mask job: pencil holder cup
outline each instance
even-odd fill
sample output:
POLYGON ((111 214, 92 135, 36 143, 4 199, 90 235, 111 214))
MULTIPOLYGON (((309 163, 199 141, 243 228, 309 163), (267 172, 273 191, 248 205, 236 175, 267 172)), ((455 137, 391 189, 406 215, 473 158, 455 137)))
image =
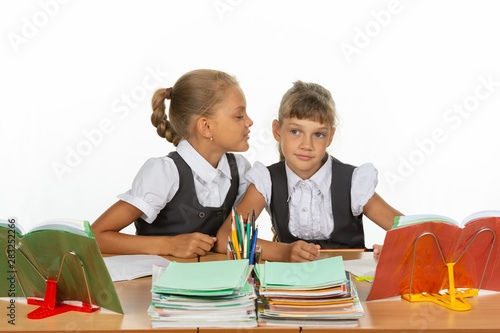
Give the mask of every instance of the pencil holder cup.
POLYGON ((252 265, 256 264, 261 263, 262 253, 262 249, 260 245, 256 245, 255 250, 246 252, 247 251, 239 251, 231 250, 227 249, 227 256, 228 260, 250 259, 249 260, 249 264, 253 264, 252 265))

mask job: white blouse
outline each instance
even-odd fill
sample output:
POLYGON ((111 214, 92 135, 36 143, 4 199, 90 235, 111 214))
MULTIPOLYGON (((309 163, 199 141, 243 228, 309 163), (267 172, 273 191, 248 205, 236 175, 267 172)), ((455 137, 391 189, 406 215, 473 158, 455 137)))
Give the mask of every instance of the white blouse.
MULTIPOLYGON (((117 195, 119 199, 139 208, 144 214, 140 217, 150 224, 154 221, 158 214, 175 195, 179 187, 179 175, 174 161, 166 156, 148 159, 138 172, 132 184, 132 188, 123 194, 117 195)), ((182 140, 177 147, 177 151, 192 170, 197 198, 201 205, 207 207, 219 207, 223 203, 231 185, 231 175, 229 163, 225 154, 221 158, 216 168, 203 158, 187 141, 182 140)), ((250 164, 243 156, 235 154, 239 177, 238 193, 235 205, 242 199, 248 185, 245 175, 250 168, 250 164)))
MULTIPOLYGON (((332 158, 330 157, 327 161, 310 179, 304 180, 298 176, 285 164, 288 187, 288 199, 290 216, 289 231, 296 237, 308 240, 328 239, 333 231, 334 225, 331 196, 332 158)), ((378 181, 378 174, 376 168, 369 162, 356 168, 353 172, 351 187, 351 210, 354 216, 358 216, 363 213, 363 208, 373 195, 378 181)), ((258 191, 264 196, 266 204, 266 209, 270 214, 270 205, 272 185, 270 174, 266 166, 260 162, 256 162, 246 176, 248 183, 253 183, 258 191)))

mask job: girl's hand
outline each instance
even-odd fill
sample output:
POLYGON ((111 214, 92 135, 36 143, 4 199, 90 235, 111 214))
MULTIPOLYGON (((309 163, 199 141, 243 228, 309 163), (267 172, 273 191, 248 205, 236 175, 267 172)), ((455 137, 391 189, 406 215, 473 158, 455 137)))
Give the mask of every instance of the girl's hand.
POLYGON ((287 250, 285 253, 285 261, 292 262, 301 262, 312 261, 316 259, 319 255, 320 246, 305 242, 305 241, 300 240, 293 243, 287 245, 287 250))
POLYGON ((373 244, 373 256, 376 263, 378 263, 382 250, 383 245, 373 244))
POLYGON ((197 256, 202 256, 212 249, 217 239, 208 235, 197 232, 193 233, 187 234, 182 234, 177 236, 173 236, 169 237, 167 241, 170 255, 181 258, 193 258, 197 256))

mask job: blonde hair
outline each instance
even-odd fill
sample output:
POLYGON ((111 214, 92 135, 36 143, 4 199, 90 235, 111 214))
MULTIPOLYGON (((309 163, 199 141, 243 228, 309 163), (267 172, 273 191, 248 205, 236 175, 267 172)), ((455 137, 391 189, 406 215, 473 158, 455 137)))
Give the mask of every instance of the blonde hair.
MULTIPOLYGON (((337 123, 337 115, 334 101, 329 90, 318 84, 314 83, 307 83, 299 80, 293 83, 293 86, 283 95, 280 105, 278 115, 278 120, 280 127, 285 119, 293 118, 313 120, 331 127, 335 127, 337 123)), ((281 161, 285 159, 280 146, 278 146, 281 161)))
POLYGON ((221 71, 205 69, 201 69, 191 71, 185 74, 177 80, 173 87, 165 89, 160 89, 155 92, 152 99, 152 106, 153 112, 151 116, 151 122, 157 129, 158 135, 177 146, 182 139, 188 139, 191 134, 193 118, 197 116, 205 116, 210 118, 214 116, 214 107, 221 102, 227 89, 231 87, 238 86, 237 80, 232 76, 221 71), (167 118, 165 100, 170 100, 168 115, 167 118))

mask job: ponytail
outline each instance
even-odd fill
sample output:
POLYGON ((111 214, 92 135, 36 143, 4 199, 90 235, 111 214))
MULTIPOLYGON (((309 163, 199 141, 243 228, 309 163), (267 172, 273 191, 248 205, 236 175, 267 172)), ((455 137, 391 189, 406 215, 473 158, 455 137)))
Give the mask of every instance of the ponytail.
POLYGON ((152 99, 152 106, 153 112, 151 116, 151 122, 157 129, 158 135, 177 146, 181 140, 189 138, 192 128, 192 120, 196 117, 203 116, 212 117, 214 113, 214 107, 221 102, 227 89, 239 85, 234 77, 220 71, 204 69, 190 71, 177 80, 173 87, 164 89, 160 89, 155 92, 152 99), (167 116, 165 104, 166 100, 170 100, 169 111, 167 116))
POLYGON ((166 110, 165 101, 171 99, 172 92, 172 88, 168 88, 164 89, 158 89, 154 94, 152 100, 152 106, 153 112, 151 116, 151 121, 153 125, 157 128, 157 132, 159 136, 174 144, 175 147, 180 141, 179 137, 170 126, 170 122, 167 117, 166 110))

